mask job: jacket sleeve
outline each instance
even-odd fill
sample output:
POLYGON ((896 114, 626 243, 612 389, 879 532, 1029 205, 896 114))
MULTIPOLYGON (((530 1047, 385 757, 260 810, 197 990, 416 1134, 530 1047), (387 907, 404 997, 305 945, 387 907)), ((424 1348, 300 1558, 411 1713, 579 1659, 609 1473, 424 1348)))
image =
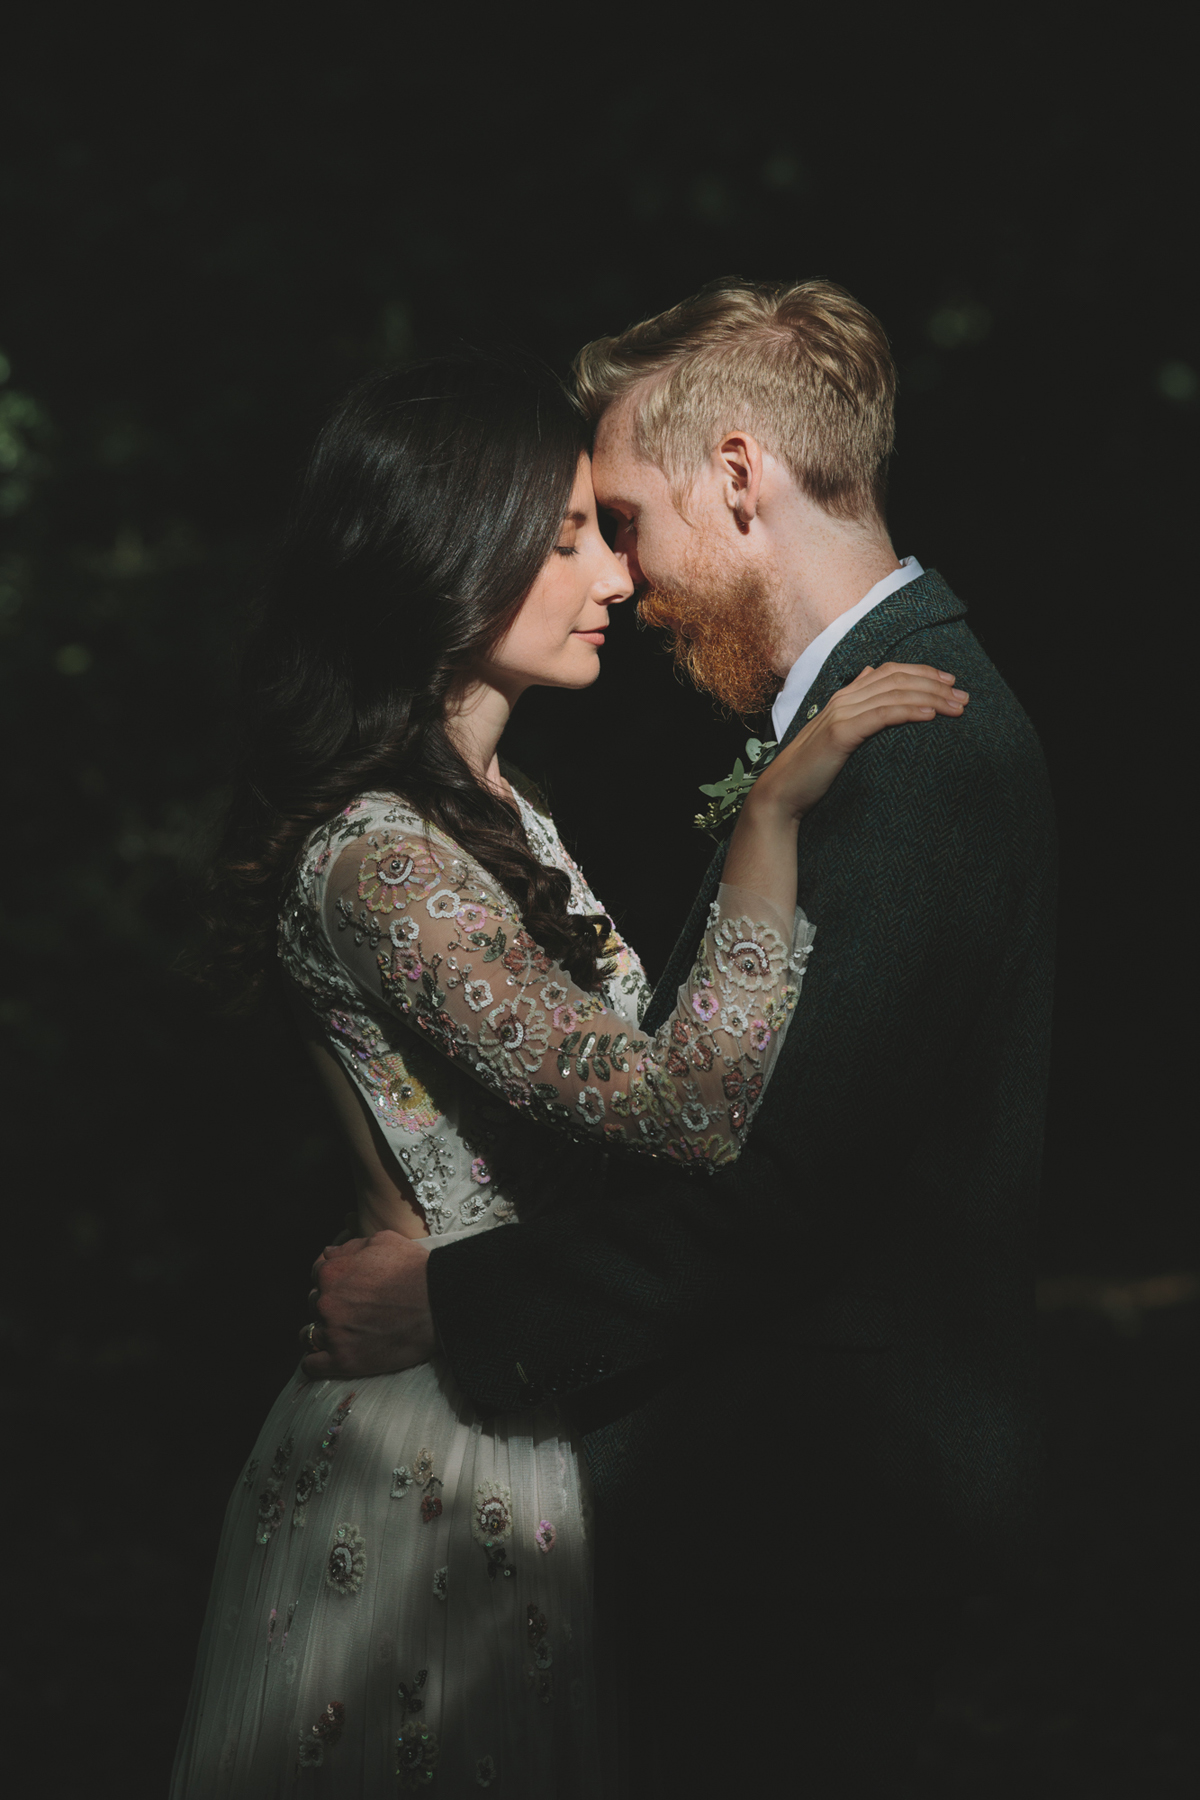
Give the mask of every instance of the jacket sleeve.
POLYGON ((765 1294, 780 1274, 811 1295, 828 1286, 898 1188, 894 1177, 915 1121, 937 1117, 937 1097, 950 1095, 981 999, 1014 946, 1015 898, 1024 859, 1040 854, 1024 801, 1030 778, 1021 750, 957 720, 881 733, 858 752, 799 834, 799 893, 820 926, 800 1006, 774 1082, 737 1169, 707 1184, 663 1174, 633 1185, 608 1178, 594 1204, 552 1210, 523 1230, 448 1247, 431 1261, 430 1286, 438 1335, 458 1379, 485 1412, 516 1407, 543 1388, 571 1393, 671 1357, 716 1329, 731 1348, 750 1331, 765 1294))

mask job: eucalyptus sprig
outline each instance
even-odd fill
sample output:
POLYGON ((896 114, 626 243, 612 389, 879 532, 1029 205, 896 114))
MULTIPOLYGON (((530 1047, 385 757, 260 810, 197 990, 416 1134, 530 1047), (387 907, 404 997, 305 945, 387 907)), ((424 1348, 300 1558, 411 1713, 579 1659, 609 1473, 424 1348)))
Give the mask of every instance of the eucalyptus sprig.
POLYGON ((746 764, 738 757, 731 774, 715 784, 701 784, 699 792, 710 797, 710 803, 705 811, 694 816, 694 825, 719 838, 724 827, 735 820, 755 781, 777 754, 780 745, 774 741, 765 742, 751 737, 745 747, 746 764))

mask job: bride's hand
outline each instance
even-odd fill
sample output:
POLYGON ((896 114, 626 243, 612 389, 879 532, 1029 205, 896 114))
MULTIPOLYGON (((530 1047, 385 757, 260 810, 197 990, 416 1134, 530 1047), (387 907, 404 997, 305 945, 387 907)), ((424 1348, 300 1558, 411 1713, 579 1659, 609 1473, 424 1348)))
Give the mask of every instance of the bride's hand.
POLYGON ((855 749, 887 726, 961 715, 970 696, 954 686, 954 675, 923 665, 887 663, 877 669, 868 665, 852 683, 835 693, 823 709, 768 766, 755 782, 746 806, 772 810, 798 820, 824 795, 855 749))

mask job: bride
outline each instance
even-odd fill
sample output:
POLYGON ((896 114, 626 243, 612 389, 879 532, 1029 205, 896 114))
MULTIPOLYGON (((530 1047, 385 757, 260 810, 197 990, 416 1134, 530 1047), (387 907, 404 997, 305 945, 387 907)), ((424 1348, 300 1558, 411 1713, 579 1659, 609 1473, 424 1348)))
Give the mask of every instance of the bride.
MULTIPOLYGON (((360 1232, 395 1231, 436 1249, 469 1233, 521 1227, 523 1170, 552 1157, 563 1204, 584 1204, 594 1153, 675 1159, 704 1172, 736 1157, 793 1017, 814 929, 796 908, 796 826, 858 744, 885 726, 962 711, 939 672, 900 664, 864 673, 763 773, 740 814, 700 954, 670 1019, 651 1040, 637 1026, 648 988, 636 955, 612 927, 535 791, 496 752, 513 704, 533 684, 582 689, 597 678, 609 609, 631 597, 634 584, 598 528, 583 423, 554 376, 530 361, 465 353, 367 379, 338 407, 318 440, 245 669, 240 772, 216 869, 211 972, 230 997, 288 1005, 343 1128, 355 1172, 360 1232)), ((263 1426, 229 1504, 171 1791, 175 1800, 477 1792, 580 1800, 616 1789, 592 1651, 588 1502, 570 1422, 552 1404, 483 1423, 455 1389, 436 1353, 417 1369, 350 1382, 290 1380, 263 1426)))

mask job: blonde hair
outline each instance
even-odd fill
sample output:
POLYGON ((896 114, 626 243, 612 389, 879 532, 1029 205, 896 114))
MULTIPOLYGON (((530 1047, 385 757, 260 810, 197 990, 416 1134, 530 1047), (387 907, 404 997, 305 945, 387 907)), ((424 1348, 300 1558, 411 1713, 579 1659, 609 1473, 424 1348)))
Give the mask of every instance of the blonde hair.
POLYGON ((729 430, 749 430, 788 470, 804 492, 830 514, 855 521, 884 516, 887 463, 894 444, 895 367, 879 320, 843 289, 819 278, 787 286, 722 279, 659 315, 585 346, 574 361, 578 400, 594 425, 609 407, 636 392, 632 439, 638 455, 663 470, 680 511, 704 461, 729 430))

